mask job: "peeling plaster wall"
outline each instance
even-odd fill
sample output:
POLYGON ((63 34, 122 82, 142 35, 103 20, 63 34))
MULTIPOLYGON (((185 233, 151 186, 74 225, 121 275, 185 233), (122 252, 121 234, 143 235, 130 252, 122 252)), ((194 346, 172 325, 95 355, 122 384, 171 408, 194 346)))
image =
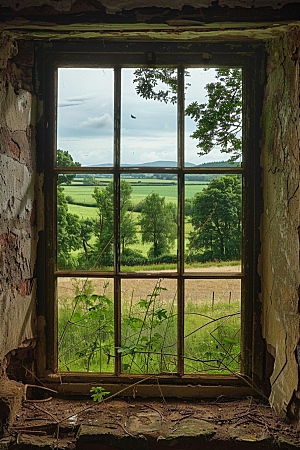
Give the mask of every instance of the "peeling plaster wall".
MULTIPOLYGON (((277 37, 269 41, 266 46, 268 53, 267 74, 261 123, 261 155, 263 200, 264 206, 261 222, 261 252, 259 264, 259 272, 262 282, 261 296, 262 308, 262 332, 270 358, 265 358, 274 362, 271 378, 271 404, 278 413, 287 413, 292 410, 299 419, 300 402, 299 369, 300 360, 299 305, 300 280, 299 261, 299 238, 300 232, 299 199, 300 166, 299 153, 299 85, 300 33, 297 28, 288 31, 284 34, 281 29, 274 32, 277 37)), ((35 99, 32 93, 32 76, 33 56, 32 41, 19 42, 19 52, 14 41, 4 36, 0 36, 0 150, 0 179, 1 199, 0 222, 0 317, 1 323, 0 346, 0 362, 8 352, 28 344, 35 336, 35 271, 37 232, 43 226, 35 221, 42 218, 42 195, 35 169, 34 144, 34 119, 35 99)), ((186 5, 197 7, 208 7, 213 3, 208 0, 197 0, 168 2, 161 0, 144 0, 142 7, 139 1, 106 0, 89 2, 77 0, 23 0, 13 7, 10 0, 0 0, 0 6, 20 11, 24 8, 47 6, 61 12, 82 7, 85 12, 104 7, 108 13, 153 6, 169 9, 179 9, 186 5)), ((279 7, 279 2, 270 0, 220 0, 219 5, 250 7, 267 6, 279 7)), ((259 30, 253 30, 244 39, 269 39, 271 34, 259 35, 259 30)), ((218 29, 212 39, 228 39, 228 35, 218 29)), ((195 31, 194 39, 200 39, 204 36, 195 31)), ((280 1, 281 6, 292 2, 280 1)))
POLYGON ((36 229, 35 178, 34 133, 32 112, 34 108, 34 99, 32 95, 32 81, 33 47, 29 44, 21 45, 18 52, 17 43, 2 35, 0 39, 0 153, 0 189, 1 195, 0 228, 0 315, 1 324, 0 345, 0 375, 5 355, 9 352, 20 347, 28 344, 35 335, 35 311, 36 307, 34 271, 36 256, 36 229), (23 58, 20 62, 20 52, 23 58))
POLYGON ((299 209, 299 140, 300 136, 299 119, 299 60, 300 32, 296 29, 280 38, 267 43, 268 58, 267 65, 267 82, 265 87, 264 102, 261 122, 262 130, 262 149, 261 164, 263 168, 262 182, 264 209, 261 219, 261 231, 262 251, 259 270, 262 282, 262 332, 267 344, 267 350, 274 359, 274 368, 271 377, 271 389, 270 402, 278 413, 286 412, 291 398, 298 389, 299 371, 295 353, 299 338, 299 245, 298 228, 300 224, 299 209))
MULTIPOLYGON (((172 2, 164 0, 144 0, 141 5, 141 0, 100 0, 98 3, 104 6, 107 12, 113 14, 123 9, 128 10, 141 7, 156 7, 163 8, 180 9, 186 5, 198 8, 211 6, 214 2, 213 0, 173 0, 172 2)), ((7 7, 11 7, 17 10, 24 8, 35 6, 44 6, 47 2, 47 5, 52 6, 59 11, 68 11, 76 2, 76 0, 49 0, 46 2, 44 0, 22 0, 13 3, 11 0, 0 0, 0 6, 7 7)), ((291 3, 296 0, 219 0, 218 3, 220 6, 241 7, 253 8, 256 7, 272 6, 274 8, 280 8, 286 4, 291 3)))

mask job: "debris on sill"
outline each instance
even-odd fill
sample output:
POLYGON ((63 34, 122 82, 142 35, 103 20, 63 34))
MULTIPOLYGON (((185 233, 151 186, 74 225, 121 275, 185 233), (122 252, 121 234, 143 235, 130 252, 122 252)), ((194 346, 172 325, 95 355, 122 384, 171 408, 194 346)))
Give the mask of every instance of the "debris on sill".
POLYGON ((298 426, 291 424, 275 416, 270 407, 250 397, 244 400, 232 401, 223 398, 210 401, 173 400, 135 399, 131 398, 112 400, 96 403, 91 400, 66 400, 58 398, 52 399, 43 404, 36 402, 24 402, 13 424, 10 428, 5 443, 0 439, 0 450, 42 448, 75 449, 80 450, 91 448, 98 450, 109 448, 113 449, 158 450, 171 449, 191 450, 200 446, 202 450, 214 448, 248 449, 250 444, 253 449, 285 449, 300 448, 300 438, 298 426))

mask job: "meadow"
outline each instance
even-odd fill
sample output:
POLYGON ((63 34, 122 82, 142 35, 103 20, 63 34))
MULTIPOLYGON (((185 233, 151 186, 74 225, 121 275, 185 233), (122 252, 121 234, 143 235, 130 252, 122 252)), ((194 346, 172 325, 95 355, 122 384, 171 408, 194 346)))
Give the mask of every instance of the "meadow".
MULTIPOLYGON (((117 350, 122 358, 122 372, 127 373, 147 373, 176 372, 177 334, 177 290, 173 280, 163 279, 142 280, 140 279, 130 280, 124 279, 122 283, 121 296, 121 347, 117 350)), ((185 338, 185 373, 226 373, 231 370, 239 370, 240 334, 240 280, 190 280, 186 287, 185 316, 184 334, 185 338)), ((113 373, 114 367, 113 283, 106 279, 88 280, 60 279, 58 292, 59 296, 59 337, 63 336, 59 349, 60 371, 67 371, 113 373)))
MULTIPOLYGON (((134 207, 142 202, 147 196, 153 192, 157 193, 161 196, 165 197, 166 202, 171 202, 177 205, 177 183, 173 180, 164 180, 148 178, 129 178, 121 177, 131 184, 132 188, 131 202, 134 207)), ((81 218, 97 218, 97 210, 96 203, 92 196, 95 185, 83 185, 83 178, 76 177, 70 186, 63 186, 64 194, 67 198, 71 197, 73 203, 68 203, 68 209, 70 213, 78 215, 81 218)), ((185 187, 185 197, 190 198, 207 186, 207 182, 198 182, 188 181, 185 187)), ((151 243, 142 243, 140 228, 137 224, 137 241, 133 246, 128 246, 146 256, 151 246, 151 243)), ((99 177, 95 179, 101 184, 99 188, 105 188, 111 179, 107 177, 99 177)), ((187 220, 185 224, 186 246, 188 243, 188 237, 192 229, 192 224, 187 220)), ((138 224, 140 217, 140 213, 133 211, 130 216, 130 219, 138 224)), ((171 253, 176 253, 177 241, 176 239, 171 253)), ((92 238, 91 242, 93 245, 94 241, 92 238)))
MULTIPOLYGON (((121 279, 121 345, 118 351, 122 361, 122 373, 144 373, 176 372, 177 356, 177 284, 173 279, 121 279)), ((61 371, 114 373, 114 296, 112 279, 84 279, 58 278, 58 313, 59 365, 61 371)), ((186 373, 227 373, 233 370, 239 370, 241 289, 240 280, 228 279, 192 279, 185 282, 184 348, 186 373)), ((95 186, 83 185, 82 178, 76 177, 70 186, 63 186, 65 196, 73 202, 68 204, 68 211, 82 218, 97 218, 97 209, 95 201, 92 196, 95 186)), ((177 203, 177 186, 175 180, 139 179, 124 178, 132 185, 131 203, 135 206, 144 200, 153 191, 166 198, 166 202, 177 203)), ((240 261, 226 262, 195 263, 185 266, 190 271, 220 271, 225 272, 240 271, 240 261)), ((129 247, 147 256, 151 243, 143 244, 139 224, 140 213, 133 210, 129 218, 137 224, 137 242, 129 247)), ((127 271, 173 271, 177 269, 176 264, 161 264, 152 266, 133 266, 121 268, 127 271)), ((205 182, 186 182, 185 198, 190 198, 207 186, 205 182)), ((192 226, 187 218, 185 225, 186 247, 192 226)), ((100 188, 107 186, 110 180, 107 176, 96 179, 101 183, 100 188)), ((170 254, 176 254, 177 242, 175 242, 170 254)))

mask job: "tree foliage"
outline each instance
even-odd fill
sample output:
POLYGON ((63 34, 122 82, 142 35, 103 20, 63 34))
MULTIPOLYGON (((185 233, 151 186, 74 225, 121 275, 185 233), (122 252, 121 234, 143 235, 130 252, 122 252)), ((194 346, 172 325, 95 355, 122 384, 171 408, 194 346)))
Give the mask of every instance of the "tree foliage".
MULTIPOLYGON (((96 186, 92 195, 96 201, 98 212, 98 218, 95 224, 95 234, 97 238, 97 242, 94 250, 94 259, 100 256, 98 265, 113 264, 113 256, 112 252, 113 242, 114 218, 114 204, 113 200, 114 196, 113 189, 113 182, 111 181, 103 190, 96 186)), ((121 251, 124 251, 127 245, 136 243, 136 224, 131 220, 129 210, 131 206, 130 198, 132 192, 132 188, 130 184, 124 180, 121 180, 120 187, 120 229, 121 251)))
POLYGON ((142 242, 149 242, 153 244, 147 256, 156 258, 163 254, 168 252, 173 244, 176 237, 176 230, 177 216, 175 204, 165 202, 165 197, 161 197, 156 193, 151 193, 145 200, 142 207, 140 223, 142 238, 142 242))
POLYGON ((79 216, 68 212, 68 205, 64 195, 62 187, 58 187, 57 194, 57 263, 59 269, 67 269, 76 266, 76 259, 72 255, 72 251, 80 249, 81 245, 79 216))
POLYGON ((240 157, 242 149, 242 143, 240 135, 242 127, 242 74, 241 69, 216 69, 216 81, 206 85, 208 101, 204 104, 200 104, 196 101, 187 106, 185 113, 193 119, 196 123, 196 129, 191 136, 194 139, 198 140, 199 155, 202 156, 209 153, 215 146, 219 146, 221 151, 226 153, 230 153, 233 161, 240 157))
POLYGON ((135 78, 133 82, 136 83, 136 90, 137 94, 146 99, 152 99, 165 102, 166 103, 170 102, 174 105, 177 101, 177 74, 175 69, 167 68, 141 68, 134 71, 135 78), (156 89, 159 84, 161 82, 169 86, 170 90, 156 89))
POLYGON ((62 187, 58 185, 57 196, 57 264, 59 269, 73 269, 77 267, 78 263, 78 259, 71 253, 74 251, 83 249, 85 253, 85 257, 87 258, 87 253, 88 241, 90 240, 93 229, 93 220, 88 218, 84 219, 80 219, 78 215, 68 212, 68 204, 62 187))
MULTIPOLYGON (((191 135, 192 138, 198 141, 197 146, 200 156, 210 153, 215 146, 219 146, 221 152, 229 153, 232 161, 237 160, 240 156, 242 148, 241 134, 242 124, 242 71, 238 68, 219 68, 215 70, 217 80, 204 86, 207 92, 207 102, 202 104, 195 101, 186 106, 185 114, 193 119, 196 124, 196 129, 191 135)), ((135 76, 134 83, 136 83, 136 92, 142 97, 146 99, 152 99, 173 104, 177 102, 177 76, 176 69, 158 68, 148 68, 146 69, 138 69, 134 72, 135 76), (158 88, 159 82, 163 82, 167 87, 166 89, 158 88)), ((188 71, 184 71, 187 77, 189 75, 188 71)), ((186 82, 186 86, 190 85, 186 82)))
MULTIPOLYGON (((82 165, 78 162, 74 162, 72 157, 69 153, 68 151, 64 151, 60 149, 57 149, 57 166, 60 167, 79 167, 82 165)), ((59 185, 63 184, 70 185, 75 177, 75 174, 59 174, 58 177, 58 185, 59 185)))
POLYGON ((207 187, 194 196, 192 203, 191 221, 195 231, 191 233, 190 240, 190 250, 202 258, 203 262, 207 261, 220 260, 224 261, 229 260, 240 259, 241 255, 241 213, 242 183, 239 175, 227 175, 212 180, 207 187))

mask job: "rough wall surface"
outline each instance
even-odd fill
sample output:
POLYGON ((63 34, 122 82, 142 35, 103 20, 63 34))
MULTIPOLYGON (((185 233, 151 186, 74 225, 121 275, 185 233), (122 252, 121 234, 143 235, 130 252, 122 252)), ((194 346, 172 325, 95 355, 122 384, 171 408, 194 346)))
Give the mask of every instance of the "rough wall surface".
MULTIPOLYGON (((300 228, 299 205, 299 140, 300 136, 299 119, 299 60, 300 35, 296 29, 268 43, 267 79, 261 125, 262 131, 262 153, 264 209, 261 221, 262 251, 259 270, 262 278, 262 329, 268 350, 274 359, 274 367, 271 379, 271 403, 278 413, 287 412, 289 406, 299 395, 299 365, 300 361, 299 328, 299 232, 300 228)), ((35 335, 35 286, 34 271, 37 236, 36 213, 42 202, 35 203, 40 197, 35 172, 33 119, 34 101, 32 94, 32 43, 21 44, 18 54, 16 43, 4 36, 0 37, 0 171, 1 206, 0 215, 0 318, 1 323, 0 344, 0 362, 7 353, 28 343, 35 335)), ((213 3, 209 0, 178 0, 171 2, 160 0, 145 0, 142 5, 138 0, 127 1, 115 0, 90 1, 68 0, 23 0, 12 5, 11 0, 0 0, 0 6, 17 10, 33 7, 52 7, 57 11, 79 10, 92 11, 102 7, 110 14, 125 9, 155 6, 160 8, 179 9, 186 5, 197 7, 208 7, 213 3)), ((220 0, 219 5, 250 7, 267 6, 279 7, 279 2, 270 0, 220 0)), ((253 39, 257 38, 258 30, 253 32, 253 39)), ((281 6, 292 2, 280 1, 281 6)), ((216 32, 220 40, 219 28, 216 32)))
MULTIPOLYGON (((154 7, 180 9, 185 5, 196 7, 210 7, 215 2, 212 0, 175 0, 171 1, 165 0, 145 0, 142 2, 139 0, 102 0, 97 3, 106 7, 106 11, 109 13, 114 13, 123 9, 129 10, 130 9, 142 7, 154 7)), ((11 7, 17 10, 24 8, 35 6, 44 6, 47 2, 47 5, 51 6, 60 11, 66 11, 70 10, 73 4, 77 3, 77 0, 63 0, 59 1, 55 0, 49 0, 46 2, 44 0, 22 0, 18 2, 13 2, 10 0, 0 0, 0 6, 7 7, 11 7)), ((295 0, 219 0, 218 3, 220 6, 241 7, 246 7, 251 8, 255 7, 270 6, 274 8, 280 8, 284 5, 292 2, 295 0)))
POLYGON ((18 50, 24 55, 21 64, 16 43, 3 36, 0 40, 0 62, 1 66, 0 83, 0 182, 1 201, 0 222, 0 313, 1 323, 0 346, 0 370, 4 356, 10 351, 28 343, 35 335, 35 307, 36 303, 35 294, 34 268, 36 255, 36 239, 34 186, 35 180, 35 160, 33 146, 34 136, 31 111, 33 107, 32 86, 32 56, 26 59, 28 44, 18 50), (15 57, 14 63, 11 58, 15 57))
POLYGON ((298 388, 298 366, 295 352, 299 339, 299 242, 298 231, 300 223, 299 210, 299 83, 299 64, 297 51, 300 44, 300 32, 296 29, 281 38, 272 41, 268 44, 267 79, 261 125, 262 129, 262 149, 261 164, 263 168, 263 194, 264 210, 261 219, 261 231, 262 251, 260 263, 260 272, 262 283, 262 328, 268 351, 274 357, 274 368, 271 378, 271 389, 270 402, 277 412, 285 412, 294 393, 298 388))

